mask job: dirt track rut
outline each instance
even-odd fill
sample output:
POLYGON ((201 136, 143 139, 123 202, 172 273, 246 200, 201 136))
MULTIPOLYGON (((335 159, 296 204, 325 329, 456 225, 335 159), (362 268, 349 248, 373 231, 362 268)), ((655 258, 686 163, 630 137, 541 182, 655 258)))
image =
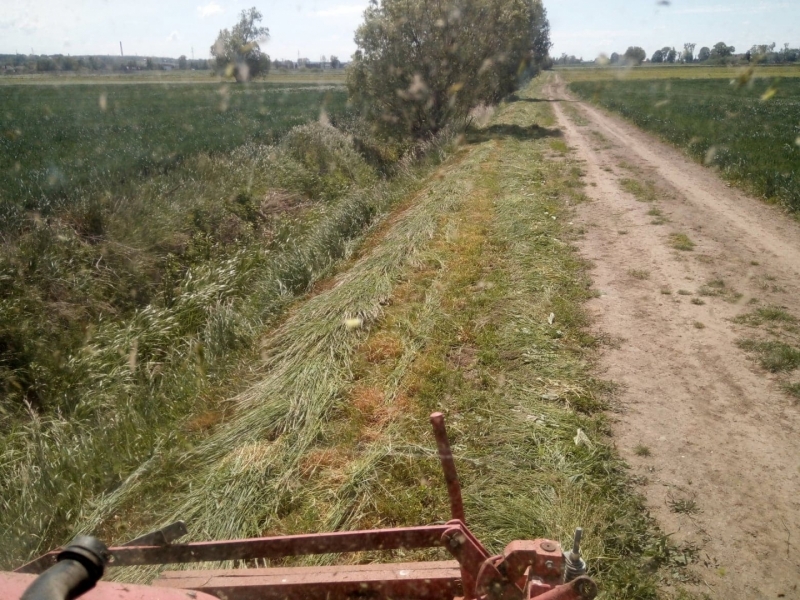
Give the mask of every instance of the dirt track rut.
POLYGON ((800 318, 800 226, 780 211, 729 187, 714 173, 619 118, 570 97, 561 81, 556 80, 546 89, 567 140, 584 162, 589 202, 578 208, 578 224, 584 227, 581 251, 595 265, 592 277, 601 295, 589 304, 597 327, 610 341, 601 356, 601 375, 619 384, 614 417, 617 445, 638 479, 653 515, 676 542, 699 547, 697 562, 690 568, 694 581, 686 587, 714 598, 800 598, 800 406, 783 391, 776 378, 759 367, 735 342, 753 331, 731 320, 760 306, 775 305, 800 318), (655 184, 657 200, 652 204, 639 201, 621 184, 625 178, 655 184), (670 244, 671 234, 685 232, 696 245, 692 252, 677 251, 670 244), (716 282, 713 297, 696 294, 708 282, 716 282), (566 101, 578 111, 579 119, 564 108, 566 101), (654 219, 652 208, 664 215, 654 219))

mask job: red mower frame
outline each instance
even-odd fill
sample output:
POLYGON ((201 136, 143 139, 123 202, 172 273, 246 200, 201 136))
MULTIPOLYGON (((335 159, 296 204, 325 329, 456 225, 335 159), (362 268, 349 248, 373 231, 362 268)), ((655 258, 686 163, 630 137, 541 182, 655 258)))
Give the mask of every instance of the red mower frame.
MULTIPOLYGON (((308 567, 251 568, 163 572, 151 587, 127 586, 137 600, 184 597, 182 591, 197 599, 213 597, 225 600, 284 600, 405 599, 526 600, 590 600, 598 594, 596 584, 585 575, 587 569, 579 553, 580 529, 571 553, 565 554, 557 542, 543 539, 510 542, 501 555, 492 556, 466 526, 460 485, 442 414, 434 413, 431 419, 449 496, 452 520, 443 525, 257 538, 238 540, 188 543, 171 543, 188 531, 182 521, 118 547, 108 548, 109 567, 207 562, 275 560, 293 556, 371 551, 444 547, 455 559, 447 561, 308 567)), ((57 563, 61 552, 53 551, 17 569, 16 574, 41 574, 57 563)), ((86 600, 110 600, 120 598, 121 584, 100 583, 85 596, 86 600)), ((23 575, 0 574, 0 592, 20 587, 23 575)), ((20 595, 2 596, 17 599, 20 595)))

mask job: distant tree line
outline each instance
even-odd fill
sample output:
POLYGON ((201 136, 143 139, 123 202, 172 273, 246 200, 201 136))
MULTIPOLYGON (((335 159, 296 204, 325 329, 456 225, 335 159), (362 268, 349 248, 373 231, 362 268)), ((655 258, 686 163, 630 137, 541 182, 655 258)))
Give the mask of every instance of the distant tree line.
MULTIPOLYGON (((800 62, 800 49, 792 49, 787 42, 782 49, 776 49, 776 44, 764 45, 755 45, 749 50, 742 54, 736 54, 736 48, 723 42, 719 42, 712 47, 702 47, 695 55, 696 43, 685 43, 682 50, 667 46, 657 50, 649 57, 649 62, 657 64, 666 63, 705 63, 718 64, 739 63, 776 64, 800 62)), ((647 61, 648 54, 643 48, 636 46, 631 46, 622 54, 614 52, 607 61, 613 65, 638 65, 647 61)), ((579 60, 562 54, 562 59, 556 60, 557 64, 580 64, 579 60)))
POLYGON ((551 62, 556 65, 562 65, 566 66, 575 65, 580 65, 586 62, 582 57, 579 58, 573 55, 567 55, 566 53, 562 53, 562 55, 558 58, 551 59, 550 63, 551 62))
POLYGON ((184 55, 178 59, 159 57, 86 56, 44 55, 32 55, 15 54, 11 55, 0 55, 0 73, 44 73, 67 72, 125 72, 162 69, 207 70, 211 68, 210 61, 205 59, 188 59, 184 55))

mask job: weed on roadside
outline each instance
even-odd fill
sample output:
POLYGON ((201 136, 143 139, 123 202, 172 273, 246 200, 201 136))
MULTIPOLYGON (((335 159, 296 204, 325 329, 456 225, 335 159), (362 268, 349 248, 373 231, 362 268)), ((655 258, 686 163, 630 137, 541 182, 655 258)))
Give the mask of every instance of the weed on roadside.
POLYGON ((651 452, 650 447, 640 444, 634 448, 634 454, 641 457, 647 457, 651 456, 651 452))
POLYGON ((669 507, 672 512, 679 514, 691 515, 699 513, 700 509, 697 503, 695 494, 676 496, 671 492, 668 492, 666 501, 669 507))
POLYGON ((773 373, 792 371, 800 367, 800 349, 779 341, 761 341, 750 339, 741 339, 736 344, 742 349, 755 355, 762 367, 773 373))
POLYGON ((654 207, 650 209, 647 213, 648 216, 656 217, 651 221, 651 225, 661 225, 665 224, 670 221, 665 217, 660 209, 654 207))
POLYGON ((671 247, 677 250, 684 251, 691 251, 695 248, 695 244, 686 234, 682 233, 673 233, 670 237, 670 243, 671 247))
POLYGON ((742 294, 737 292, 726 285, 724 280, 718 278, 709 281, 699 288, 698 293, 700 296, 713 297, 719 297, 730 303, 736 303, 742 298, 742 294))
POLYGON ((767 306, 758 309, 754 312, 739 316, 734 319, 734 323, 753 326, 759 326, 765 324, 777 324, 781 325, 798 323, 798 319, 786 311, 784 308, 776 306, 767 306))
POLYGON ((646 180, 627 178, 620 180, 620 184, 622 188, 633 195, 639 201, 649 203, 655 202, 658 198, 656 189, 652 182, 646 180))

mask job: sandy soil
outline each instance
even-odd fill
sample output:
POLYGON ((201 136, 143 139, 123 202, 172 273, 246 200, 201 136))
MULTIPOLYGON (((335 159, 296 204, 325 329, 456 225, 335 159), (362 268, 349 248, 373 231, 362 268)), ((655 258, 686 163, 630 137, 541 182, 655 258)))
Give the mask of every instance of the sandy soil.
POLYGON ((578 223, 586 230, 579 247, 594 266, 593 277, 601 296, 589 303, 598 327, 610 341, 601 358, 602 376, 620 384, 614 421, 618 449, 631 466, 653 515, 677 543, 699 546, 698 561, 689 569, 696 582, 686 587, 714 598, 800 598, 800 406, 783 391, 776 377, 761 369, 735 342, 754 331, 730 320, 759 306, 778 305, 800 318, 800 225, 778 210, 729 187, 713 172, 623 120, 570 97, 559 80, 546 90, 567 140, 584 163, 589 201, 578 209, 578 223), (657 205, 668 221, 659 225, 647 214, 655 204, 640 202, 619 184, 624 177, 654 183, 657 190, 657 205), (671 247, 670 234, 685 232, 697 246, 692 252, 680 252, 671 247), (724 280, 726 293, 716 297, 696 296, 699 287, 712 280, 724 280), (567 101, 582 118, 567 118, 567 101), (651 456, 635 454, 637 446, 648 447, 651 456))

